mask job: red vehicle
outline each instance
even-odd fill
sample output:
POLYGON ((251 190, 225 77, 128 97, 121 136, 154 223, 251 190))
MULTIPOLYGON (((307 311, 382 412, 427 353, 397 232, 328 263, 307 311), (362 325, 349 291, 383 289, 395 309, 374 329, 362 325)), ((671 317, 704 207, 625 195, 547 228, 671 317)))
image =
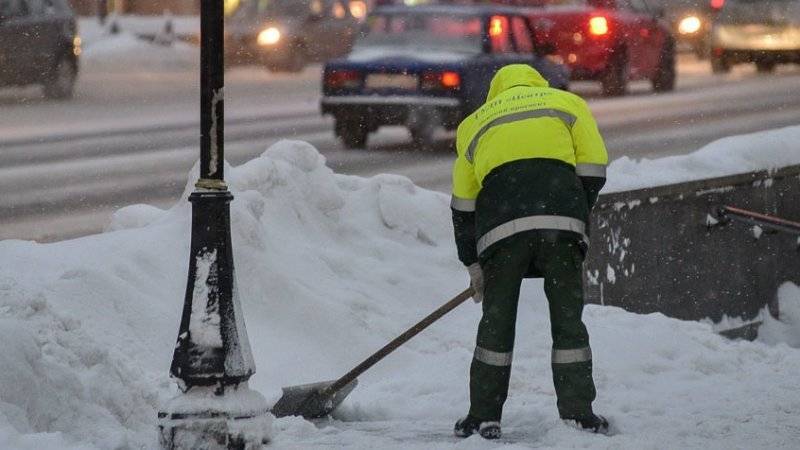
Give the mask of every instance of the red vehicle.
POLYGON ((659 2, 648 0, 507 0, 501 2, 529 6, 541 6, 537 8, 531 8, 534 29, 541 30, 538 41, 554 44, 557 57, 570 68, 573 80, 592 80, 601 82, 604 95, 615 96, 626 94, 629 80, 650 80, 656 92, 670 91, 674 88, 676 75, 675 62, 675 42, 659 2))

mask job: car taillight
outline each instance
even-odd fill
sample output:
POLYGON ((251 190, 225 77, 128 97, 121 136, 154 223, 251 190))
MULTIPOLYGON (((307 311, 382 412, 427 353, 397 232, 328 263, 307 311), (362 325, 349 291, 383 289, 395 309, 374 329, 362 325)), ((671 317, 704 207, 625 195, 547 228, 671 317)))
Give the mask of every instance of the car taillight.
POLYGON ((596 16, 589 19, 589 33, 594 36, 603 36, 609 34, 609 28, 608 21, 606 17, 600 16, 596 16))
POLYGON ((502 35, 504 31, 504 27, 503 26, 504 22, 502 17, 498 16, 495 16, 490 19, 489 30, 489 37, 497 37, 502 35))
POLYGON ((338 89, 344 88, 349 89, 359 88, 361 84, 361 75, 358 71, 348 70, 332 70, 325 73, 325 86, 329 88, 338 89))
POLYGON ((724 6, 725 0, 710 0, 710 5, 712 9, 718 10, 722 8, 724 6))
POLYGON ((456 90, 460 88, 461 82, 461 78, 459 73, 454 71, 445 71, 441 72, 425 72, 421 79, 421 86, 422 90, 439 90, 443 89, 448 90, 456 90))

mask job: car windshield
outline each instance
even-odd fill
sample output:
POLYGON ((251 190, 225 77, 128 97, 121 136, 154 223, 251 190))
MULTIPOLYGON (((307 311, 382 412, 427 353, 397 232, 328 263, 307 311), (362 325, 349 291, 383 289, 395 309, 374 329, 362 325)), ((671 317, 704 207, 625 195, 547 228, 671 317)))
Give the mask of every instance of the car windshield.
POLYGON ((728 0, 722 10, 718 19, 718 23, 739 25, 754 24, 775 25, 800 24, 800 0, 728 0))
POLYGON ((309 0, 245 0, 237 10, 233 17, 242 18, 246 18, 256 16, 286 16, 303 17, 308 16, 311 10, 311 5, 309 0))
POLYGON ((373 47, 408 47, 432 50, 465 53, 480 53, 482 49, 482 21, 480 17, 461 15, 424 14, 409 13, 407 14, 384 14, 372 15, 368 20, 367 26, 368 30, 356 44, 356 49, 361 49, 373 47))

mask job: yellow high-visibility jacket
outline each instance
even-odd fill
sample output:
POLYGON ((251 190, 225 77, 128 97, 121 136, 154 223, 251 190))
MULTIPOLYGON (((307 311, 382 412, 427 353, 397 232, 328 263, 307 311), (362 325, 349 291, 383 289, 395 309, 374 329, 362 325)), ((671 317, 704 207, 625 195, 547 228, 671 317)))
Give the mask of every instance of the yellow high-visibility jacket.
POLYGON ((549 87, 547 81, 532 67, 521 63, 502 67, 492 79, 486 103, 462 121, 458 128, 456 141, 457 155, 453 170, 453 195, 451 204, 460 260, 466 264, 474 263, 481 253, 495 243, 518 232, 534 229, 554 229, 573 233, 587 241, 588 213, 605 181, 605 170, 608 160, 607 152, 594 119, 585 101, 574 94, 549 87))

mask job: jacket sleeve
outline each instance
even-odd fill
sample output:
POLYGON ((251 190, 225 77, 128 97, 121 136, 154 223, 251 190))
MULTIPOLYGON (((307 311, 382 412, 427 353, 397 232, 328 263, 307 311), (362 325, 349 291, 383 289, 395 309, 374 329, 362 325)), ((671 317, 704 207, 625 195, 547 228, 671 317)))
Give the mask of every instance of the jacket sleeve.
POLYGON ((572 134, 576 159, 576 173, 580 178, 588 200, 588 206, 590 210, 594 207, 600 192, 606 181, 606 167, 608 163, 607 151, 595 120, 586 102, 581 99, 576 120, 572 128, 572 134))
POLYGON ((476 228, 475 223, 475 211, 476 199, 480 188, 474 173, 472 165, 464 158, 463 153, 459 151, 459 155, 453 167, 453 193, 451 203, 452 218, 456 245, 459 259, 464 265, 468 266, 478 261, 476 228))

